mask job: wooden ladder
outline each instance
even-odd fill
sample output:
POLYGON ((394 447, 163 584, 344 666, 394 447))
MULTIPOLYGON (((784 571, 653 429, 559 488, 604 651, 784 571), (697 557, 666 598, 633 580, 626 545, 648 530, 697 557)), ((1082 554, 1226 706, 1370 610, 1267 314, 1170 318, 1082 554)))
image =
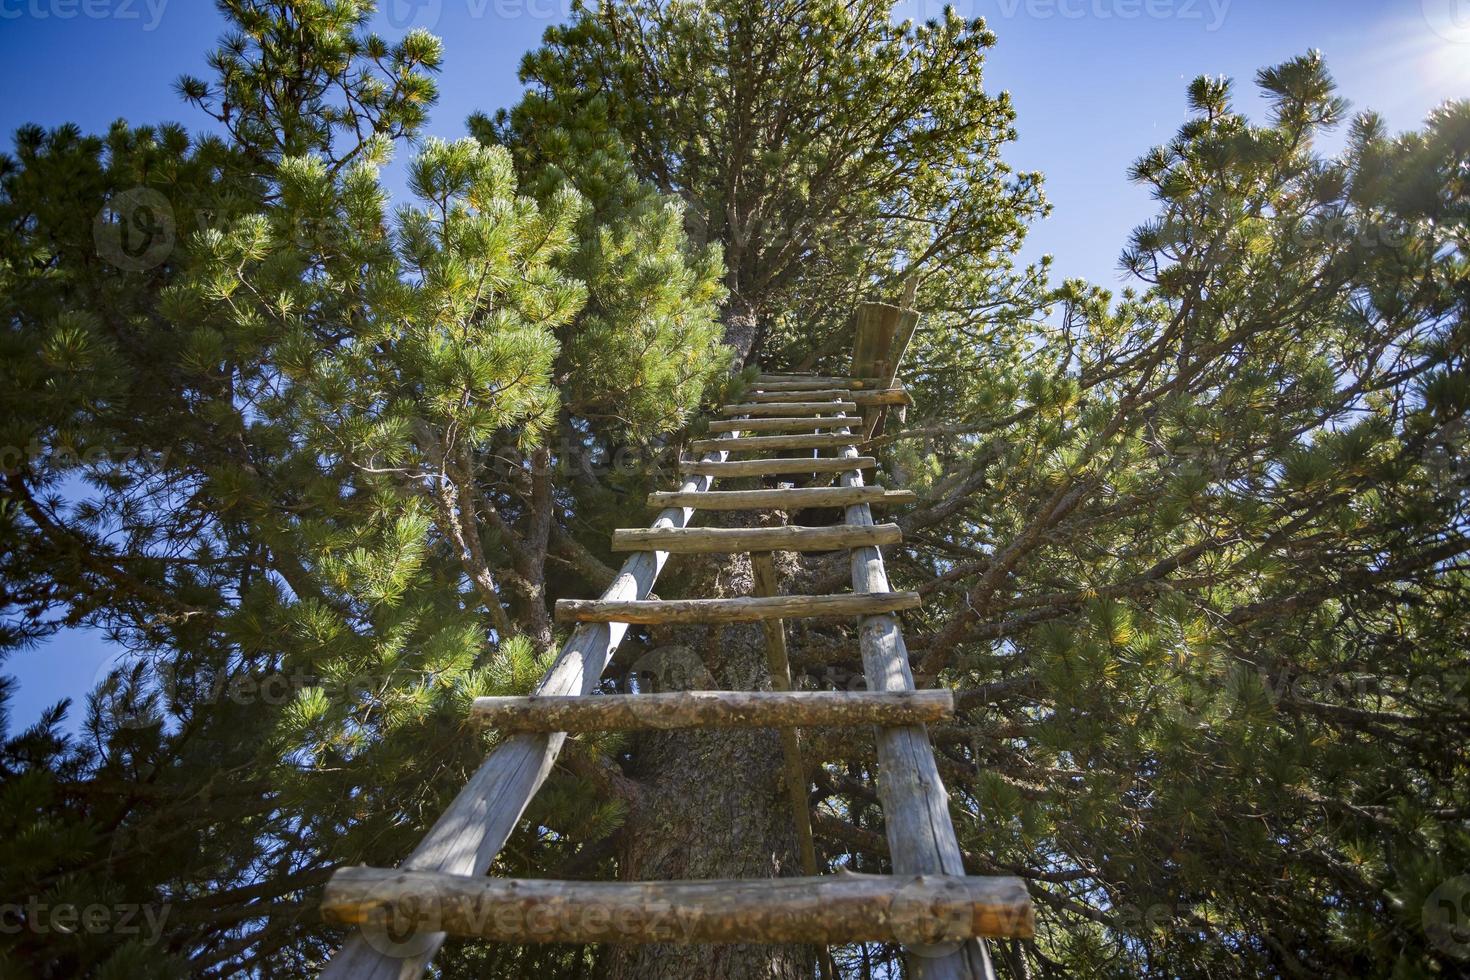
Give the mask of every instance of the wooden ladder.
POLYGON ((1029 895, 1019 877, 967 877, 925 723, 953 716, 950 691, 917 691, 896 612, 919 605, 916 593, 891 591, 879 547, 902 541, 898 525, 874 522, 872 507, 908 502, 913 494, 866 485, 862 474, 877 461, 859 453, 865 430, 859 408, 905 404, 904 389, 868 379, 762 373, 744 403, 725 405, 709 439, 696 441, 679 490, 649 494, 649 505, 664 508, 650 528, 615 531, 613 549, 632 553, 599 600, 558 600, 555 616, 578 626, 531 697, 477 699, 471 714, 507 734, 398 870, 350 867, 337 870, 323 892, 322 913, 334 923, 359 927, 321 974, 342 980, 405 980, 421 976, 447 934, 507 942, 760 942, 829 945, 869 941, 904 943, 912 977, 975 980, 993 976, 981 936, 1030 937, 1034 926, 1029 895), (484 877, 554 762, 568 732, 768 726, 779 730, 805 877, 738 881, 574 882, 484 877), (893 874, 817 876, 797 727, 876 725, 879 784, 893 874), (762 623, 774 689, 595 695, 603 671, 630 623, 762 623), (819 616, 857 616, 866 692, 792 691, 783 620, 819 616), (723 599, 655 600, 647 596, 670 553, 751 553, 757 596, 723 599), (771 552, 850 550, 852 592, 825 596, 778 596, 771 552), (793 509, 842 506, 846 522, 825 527, 697 528, 688 526, 695 509, 793 509), (837 485, 713 492, 717 477, 836 475, 837 485), (731 453, 835 450, 835 454, 733 459, 731 453))

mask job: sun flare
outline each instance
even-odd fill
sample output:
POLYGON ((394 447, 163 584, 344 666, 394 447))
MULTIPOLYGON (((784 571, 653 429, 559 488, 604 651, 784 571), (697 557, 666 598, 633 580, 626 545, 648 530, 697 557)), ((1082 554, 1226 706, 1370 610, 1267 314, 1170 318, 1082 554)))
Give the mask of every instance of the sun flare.
POLYGON ((1425 0, 1422 7, 1425 25, 1429 30, 1421 35, 1423 48, 1415 60, 1431 82, 1470 85, 1470 3, 1465 0, 1425 0))

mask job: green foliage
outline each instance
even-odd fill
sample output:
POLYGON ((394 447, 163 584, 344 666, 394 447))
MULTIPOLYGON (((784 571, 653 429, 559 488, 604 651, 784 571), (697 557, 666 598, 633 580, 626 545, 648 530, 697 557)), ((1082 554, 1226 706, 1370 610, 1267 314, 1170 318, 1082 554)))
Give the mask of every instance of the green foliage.
MULTIPOLYGON (((856 300, 912 291, 925 316, 904 370, 918 404, 886 419, 884 481, 922 491, 889 564, 897 587, 923 587, 926 606, 906 622, 921 675, 970 694, 956 723, 932 728, 962 843, 977 870, 1025 876, 1041 915, 1036 943, 995 949, 1004 975, 1167 976, 1426 976, 1457 969, 1436 910, 1469 861, 1466 497, 1469 106, 1447 103, 1418 131, 1392 137, 1371 113, 1351 119, 1316 54, 1259 73, 1267 119, 1239 114, 1228 79, 1197 79, 1181 131, 1133 167, 1159 205, 1122 254, 1136 285, 1116 295, 1013 263, 1028 221, 1045 212, 1037 177, 1005 166, 1013 108, 980 86, 991 31, 950 12, 930 24, 892 23, 889 3, 610 3, 578 10, 523 65, 528 97, 508 114, 471 119, 472 140, 418 142, 440 61, 438 41, 418 32, 392 43, 366 34, 370 3, 224 2, 234 30, 212 59, 215 81, 181 80, 181 93, 221 123, 224 139, 118 123, 105 137, 25 127, 0 165, 0 441, 4 651, 85 627, 126 653, 87 700, 82 737, 60 735, 64 705, 0 745, 0 878, 7 896, 170 908, 160 943, 29 930, 0 937, 0 969, 21 976, 310 975, 338 940, 314 916, 316 890, 335 865, 400 861, 501 736, 464 724, 475 696, 530 693, 558 647, 551 603, 606 584, 606 529, 640 521, 653 458, 697 427, 701 404, 738 398, 753 378, 731 361, 846 371, 846 320, 856 300), (411 200, 389 202, 377 168, 412 139, 411 200), (1323 128, 1348 123, 1348 149, 1331 159, 1313 150, 1323 128)), ((637 741, 573 739, 495 870, 522 875, 613 877, 636 804, 637 741)), ((860 833, 823 853, 863 872, 885 869, 871 745, 811 738, 820 808, 860 833)), ((445 976, 584 976, 598 965, 593 948, 460 945, 439 960, 445 976)), ((818 624, 792 635, 793 662, 826 681, 858 667, 847 627, 818 624)), ((847 567, 815 558, 801 581, 842 580, 847 567)), ((842 951, 843 961, 895 962, 892 949, 842 951)))
POLYGON ((183 97, 218 120, 257 165, 318 153, 330 161, 334 169, 360 156, 382 159, 394 140, 412 136, 426 122, 428 110, 438 97, 432 75, 442 64, 442 42, 426 31, 414 30, 394 44, 365 31, 376 6, 371 0, 332 0, 328 2, 274 2, 270 0, 218 0, 217 5, 233 27, 209 59, 214 82, 185 75, 176 86, 183 97))
MULTIPOLYGON (((0 818, 14 847, 5 893, 169 907, 157 945, 138 947, 117 931, 76 941, 36 929, 3 939, 4 968, 49 975, 309 974, 335 941, 313 912, 317 889, 336 864, 399 862, 498 738, 464 723, 474 696, 529 692, 557 647, 549 613, 556 596, 591 592, 609 572, 577 535, 605 541, 606 525, 588 528, 581 501, 607 497, 568 458, 666 442, 690 419, 725 364, 718 324, 720 254, 688 245, 678 209, 635 177, 624 154, 597 163, 605 189, 586 195, 551 161, 477 139, 418 142, 440 60, 438 40, 418 32, 392 43, 367 34, 370 2, 221 3, 233 29, 211 61, 214 81, 181 80, 182 94, 221 122, 224 139, 119 124, 104 138, 26 128, 0 166, 0 299, 7 325, 0 364, 6 456, 0 478, 5 653, 74 626, 98 631, 125 656, 85 706, 85 739, 56 735, 63 707, 4 747, 0 818), (390 202, 377 173, 395 147, 415 140, 408 202, 390 202)), ((572 839, 604 840, 622 814, 566 780, 559 799, 588 803, 581 818, 546 817, 572 839)))
MULTIPOLYGON (((999 152, 1014 135, 1011 100, 981 87, 984 58, 995 37, 982 20, 966 20, 949 8, 935 21, 895 23, 891 1, 749 4, 719 0, 700 4, 629 0, 573 7, 571 23, 549 29, 542 47, 526 56, 520 73, 532 90, 499 124, 558 162, 608 147, 603 130, 615 132, 638 174, 685 203, 694 234, 723 248, 731 312, 754 314, 759 326, 748 344, 769 368, 795 362, 845 369, 851 310, 865 296, 893 296, 906 276, 921 286, 942 284, 958 315, 974 317, 981 293, 995 329, 1015 329, 1035 308, 1036 269, 1019 274, 1010 267, 1028 221, 1044 212, 1037 173, 1014 174, 999 152)), ((574 182, 586 173, 579 163, 565 165, 574 182)))
POLYGON ((1056 290, 1056 312, 1026 335, 969 337, 941 317, 918 338, 909 368, 920 405, 890 451, 890 464, 913 474, 932 500, 906 519, 910 535, 930 535, 899 560, 898 579, 942 583, 926 597, 921 663, 955 686, 988 692, 949 762, 968 848, 1030 877, 1043 924, 1031 961, 1081 975, 1254 976, 1422 976, 1454 973, 1453 949, 1426 931, 1421 898, 1464 868, 1466 695, 1460 644, 1467 634, 1467 492, 1463 459, 1467 333, 1464 168, 1470 157, 1470 105, 1446 104, 1418 132, 1390 138, 1372 115, 1357 118, 1346 153, 1327 159, 1312 151, 1318 132, 1347 118, 1320 58, 1313 54, 1259 73, 1270 117, 1255 125, 1235 110, 1228 80, 1201 78, 1188 91, 1194 114, 1171 142, 1143 156, 1133 174, 1159 201, 1159 214, 1137 230, 1122 262, 1143 284, 1114 297, 1076 282, 1056 290))

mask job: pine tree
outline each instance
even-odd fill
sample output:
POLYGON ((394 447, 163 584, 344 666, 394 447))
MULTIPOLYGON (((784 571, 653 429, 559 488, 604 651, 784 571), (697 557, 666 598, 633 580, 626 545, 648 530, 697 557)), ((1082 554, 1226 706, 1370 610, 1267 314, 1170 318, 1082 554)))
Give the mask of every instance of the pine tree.
POLYGON ((987 92, 982 83, 984 60, 996 37, 981 20, 966 20, 949 8, 935 21, 894 23, 891 1, 746 4, 724 0, 692 4, 647 0, 621 0, 592 6, 576 3, 570 25, 548 29, 543 46, 526 56, 520 73, 531 88, 521 103, 498 121, 513 137, 535 143, 548 128, 610 126, 621 138, 639 175, 687 204, 691 233, 723 247, 730 298, 725 310, 728 337, 743 356, 758 351, 768 368, 849 354, 848 319, 856 303, 869 296, 897 298, 904 281, 940 276, 964 278, 974 292, 987 294, 994 323, 1022 324, 1035 308, 1038 270, 1012 268, 1028 222, 1046 212, 1038 173, 1015 173, 1001 157, 1016 115, 1007 94, 987 92))
MULTIPOLYGON (((975 20, 892 25, 889 4, 610 3, 579 11, 525 62, 526 100, 453 142, 418 141, 441 63, 437 41, 421 31, 392 42, 366 34, 370 3, 231 0, 212 80, 179 83, 223 135, 119 124, 103 137, 25 128, 0 167, 3 422, 3 652, 85 625, 132 654, 87 700, 81 737, 62 735, 65 704, 0 742, 0 880, 34 926, 59 909, 142 907, 159 915, 157 934, 32 928, 0 936, 0 973, 19 976, 311 976, 342 937, 319 921, 316 889, 337 865, 401 861, 499 735, 465 728, 471 697, 529 691, 555 645, 550 603, 608 582, 607 528, 644 522, 643 498, 707 401, 743 383, 732 362, 846 371, 847 316, 858 299, 910 297, 926 315, 904 372, 918 403, 875 447, 891 477, 922 492, 888 561, 897 586, 926 596, 907 624, 921 684, 953 687, 961 718, 931 730, 971 871, 1022 875, 1038 904, 1039 938, 994 947, 1002 976, 1451 976, 1461 965, 1451 912, 1467 891, 1466 445, 1468 105, 1445 104, 1418 131, 1394 136, 1370 113, 1351 118, 1316 54, 1260 72, 1267 118, 1244 117, 1226 79, 1196 80, 1185 126, 1133 169, 1159 205, 1123 253, 1136 284, 1117 295, 1013 263, 1026 224, 1045 211, 1038 179, 1003 164, 1015 114, 979 75, 993 35, 975 20), (389 203, 377 173, 392 154, 411 154, 412 200, 389 203), (1323 130, 1348 124, 1348 150, 1331 158, 1314 149, 1323 130)), ((707 733, 688 739, 573 739, 493 872, 528 876, 625 877, 686 869, 784 870, 790 837, 770 739, 707 733), (740 827, 705 816, 739 798, 740 827)), ((806 743, 823 870, 888 871, 871 743, 817 733, 806 743)), ((757 686, 755 634, 632 632, 604 684, 609 692, 669 683, 757 686)), ((437 964, 445 977, 635 975, 645 967, 623 950, 449 944, 437 964)), ((848 686, 861 671, 850 627, 823 623, 791 635, 792 660, 809 686, 848 686)), ((810 975, 810 950, 717 951, 729 975, 810 975)), ((899 950, 872 944, 833 951, 845 975, 898 974, 899 950)), ((728 587, 741 568, 675 563, 662 592, 728 587)), ((840 590, 844 563, 820 558, 781 567, 792 589, 840 590)), ((683 977, 703 953, 681 950, 658 967, 683 977)))
MULTIPOLYGON (((1232 108, 1229 82, 1203 78, 1189 89, 1195 117, 1133 172, 1160 200, 1160 215, 1140 228, 1122 261, 1139 282, 1120 296, 1068 281, 1036 303, 1036 271, 1010 273, 1006 249, 1038 208, 997 194, 998 161, 956 174, 941 131, 911 146, 869 114, 875 90, 936 100, 952 86, 970 107, 985 105, 976 89, 897 72, 941 50, 953 65, 967 36, 977 60, 988 33, 953 17, 916 29, 812 7, 605 3, 551 33, 522 69, 533 93, 502 125, 529 135, 546 119, 590 118, 618 129, 643 176, 689 200, 697 229, 725 245, 733 300, 760 311, 750 361, 846 370, 832 339, 856 296, 895 299, 908 272, 927 318, 905 370, 920 400, 905 430, 887 436, 887 466, 923 487, 926 499, 901 520, 911 542, 891 560, 927 600, 913 648, 928 682, 953 685, 970 708, 960 725, 935 731, 974 870, 1023 874, 1031 883, 1045 924, 1038 943, 1001 949, 1003 971, 1133 975, 1417 975, 1452 962, 1435 904, 1463 865, 1465 672, 1450 650, 1465 631, 1464 397, 1466 108, 1441 108, 1419 133, 1391 139, 1371 113, 1354 119, 1350 151, 1333 160, 1313 152, 1316 134, 1348 118, 1317 55, 1260 72, 1271 118, 1256 126, 1232 108), (828 141, 854 131, 886 134, 884 163, 950 174, 940 228, 967 228, 968 259, 924 265, 922 248, 893 246, 924 207, 921 193, 865 211, 874 176, 828 141), (770 215, 813 209, 847 234, 806 238, 770 215), (852 63, 873 50, 911 52, 870 75, 852 63), (812 141, 774 139, 786 118, 823 120, 795 128, 812 141), (810 173, 841 175, 828 187, 807 184, 810 173), (803 169, 804 151, 831 167, 803 169)), ((818 819, 831 860, 884 870, 870 745, 818 739, 818 819)), ((793 651, 814 683, 842 683, 860 669, 850 635, 812 628, 793 651)), ((802 579, 817 592, 841 587, 846 569, 818 562, 802 579)), ((1005 128, 982 129, 973 162, 996 161, 1005 128)), ((909 107, 908 123, 966 120, 909 107)), ((866 949, 861 962, 893 962, 893 951, 866 949)))
MULTIPOLYGON (((52 905, 127 902, 168 912, 154 943, 31 928, 5 940, 6 975, 224 975, 255 970, 306 975, 339 940, 315 915, 316 889, 337 864, 399 860, 497 737, 465 728, 468 701, 479 694, 528 692, 552 644, 547 564, 566 569, 561 586, 582 595, 612 573, 575 536, 580 458, 633 445, 651 456, 697 409, 708 380, 720 373, 718 253, 688 246, 678 208, 636 183, 622 157, 610 156, 600 174, 611 189, 592 206, 550 162, 514 163, 508 150, 471 140, 421 143, 411 167, 412 200, 391 214, 376 169, 419 128, 433 99, 440 45, 421 31, 393 44, 365 33, 371 3, 233 3, 222 6, 236 28, 212 59, 216 81, 181 80, 181 93, 220 121, 224 138, 118 125, 106 140, 26 129, 3 169, 6 441, 32 449, 7 463, 4 509, 7 646, 35 642, 67 624, 98 627, 134 658, 103 682, 87 709, 85 740, 60 735, 61 707, 5 747, 6 892, 52 905)), ((564 808, 544 820, 594 842, 613 831, 620 812, 562 778, 564 808)))
POLYGON ((1452 649, 1466 629, 1465 343, 1467 326, 1463 168, 1470 152, 1470 106, 1441 107, 1420 132, 1392 138, 1371 113, 1352 118, 1349 150, 1333 159, 1313 151, 1319 133, 1348 119, 1320 57, 1311 54, 1258 74, 1270 117, 1255 125, 1233 108, 1230 82, 1202 77, 1189 88, 1193 114, 1174 140, 1142 157, 1132 173, 1159 201, 1159 215, 1138 229, 1122 261, 1141 283, 1118 298, 1074 282, 1057 290, 1058 314, 1026 336, 958 355, 943 317, 922 336, 912 372, 922 393, 914 425, 891 442, 894 462, 926 481, 928 499, 902 521, 918 543, 898 558, 926 596, 922 668, 974 706, 944 748, 965 844, 981 868, 1014 868, 1030 879, 1045 926, 1027 956, 1032 968, 1100 975, 1424 975, 1453 970, 1453 949, 1425 928, 1437 912, 1424 900, 1464 868, 1466 670, 1452 649))

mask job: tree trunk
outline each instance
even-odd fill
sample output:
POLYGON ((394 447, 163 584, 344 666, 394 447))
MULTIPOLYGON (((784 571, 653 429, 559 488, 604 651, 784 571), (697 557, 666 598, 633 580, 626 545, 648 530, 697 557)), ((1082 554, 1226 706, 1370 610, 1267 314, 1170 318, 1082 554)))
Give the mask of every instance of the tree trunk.
POLYGON ((757 314, 750 306, 733 296, 720 318, 724 329, 724 343, 735 351, 736 367, 742 367, 748 364, 758 349, 762 331, 757 314))
MULTIPOLYGON (((790 807, 781 783, 782 749, 778 732, 768 729, 648 733, 636 739, 634 773, 641 786, 640 802, 628 815, 620 857, 620 875, 626 880, 736 878, 754 879, 801 874, 790 807)), ((663 646, 634 665, 643 689, 769 689, 762 629, 754 624, 723 627, 674 627, 654 633, 663 646)), ((803 946, 729 944, 721 945, 630 945, 605 947, 600 971, 607 980, 682 980, 707 977, 728 980, 793 980, 814 976, 814 948, 803 946)), ((715 597, 752 594, 752 573, 748 555, 678 557, 664 581, 679 582, 685 595, 715 597)))

